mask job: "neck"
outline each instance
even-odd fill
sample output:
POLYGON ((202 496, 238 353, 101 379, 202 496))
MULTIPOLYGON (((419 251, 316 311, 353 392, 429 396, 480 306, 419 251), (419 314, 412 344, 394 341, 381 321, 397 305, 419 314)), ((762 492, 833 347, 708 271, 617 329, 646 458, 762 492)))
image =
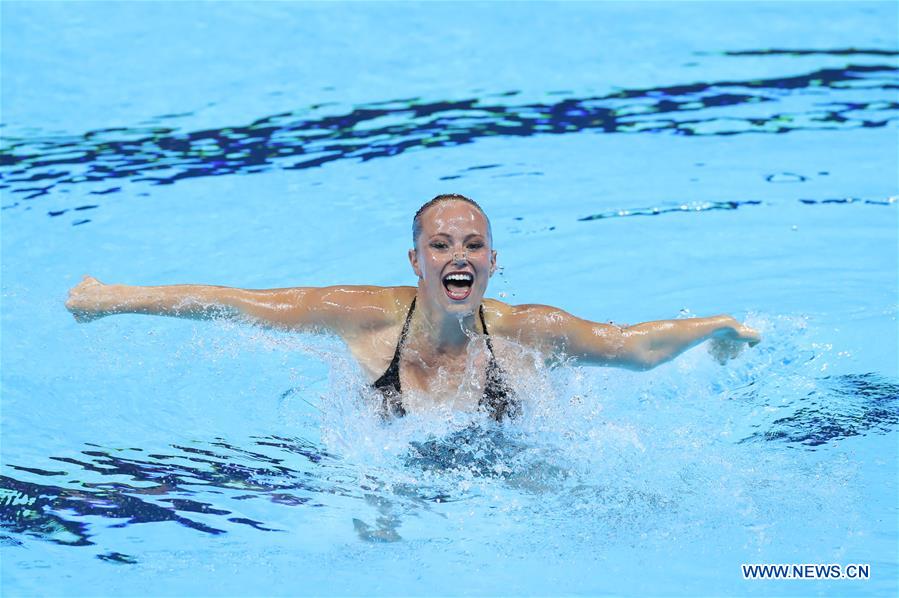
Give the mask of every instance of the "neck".
POLYGON ((463 314, 454 314, 448 313, 438 305, 429 302, 423 298, 424 294, 419 290, 416 301, 416 308, 410 328, 409 341, 415 343, 419 350, 426 349, 428 353, 441 354, 467 351, 468 344, 473 335, 478 333, 475 313, 463 314))

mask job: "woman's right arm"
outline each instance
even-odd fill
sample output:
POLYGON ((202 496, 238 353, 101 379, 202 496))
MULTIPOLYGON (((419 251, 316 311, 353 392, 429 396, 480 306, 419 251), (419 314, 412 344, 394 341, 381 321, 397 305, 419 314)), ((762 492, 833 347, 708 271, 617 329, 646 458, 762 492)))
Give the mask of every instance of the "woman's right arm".
POLYGON ((87 322, 113 314, 147 314, 199 319, 226 318, 243 318, 258 324, 286 329, 305 329, 344 333, 348 326, 359 323, 371 311, 372 303, 385 290, 373 287, 308 287, 262 290, 252 290, 210 285, 133 286, 125 285, 107 285, 92 277, 86 275, 81 282, 70 290, 66 306, 78 322, 87 322))

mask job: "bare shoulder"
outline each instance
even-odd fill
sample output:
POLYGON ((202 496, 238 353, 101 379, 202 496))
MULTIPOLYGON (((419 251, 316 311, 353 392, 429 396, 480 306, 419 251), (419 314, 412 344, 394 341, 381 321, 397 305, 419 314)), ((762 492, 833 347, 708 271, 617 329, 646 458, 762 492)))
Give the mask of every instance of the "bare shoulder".
POLYGON ((536 340, 537 337, 543 337, 554 328, 561 326, 574 317, 563 310, 552 306, 537 304, 511 305, 500 301, 488 299, 484 303, 486 316, 491 333, 509 337, 526 342, 536 340))
POLYGON ((417 290, 413 287, 385 287, 365 285, 352 286, 348 285, 321 288, 320 300, 323 305, 329 305, 335 308, 349 310, 359 324, 376 327, 393 325, 396 321, 403 319, 417 290))
POLYGON ((274 290, 285 310, 295 311, 298 323, 319 324, 344 336, 391 326, 404 317, 417 289, 413 287, 385 287, 365 285, 338 285, 326 287, 294 287, 274 290))
POLYGON ((324 304, 362 309, 385 310, 398 306, 406 299, 410 300, 415 294, 415 287, 386 287, 367 285, 336 285, 325 287, 298 287, 284 290, 291 290, 301 293, 313 293, 316 299, 324 304))
POLYGON ((563 353, 576 356, 591 355, 593 360, 605 360, 613 357, 620 343, 621 337, 621 329, 615 325, 589 321, 575 316, 559 308, 547 305, 531 304, 513 306, 498 302, 485 302, 489 330, 491 334, 498 334, 521 344, 548 353, 563 353))

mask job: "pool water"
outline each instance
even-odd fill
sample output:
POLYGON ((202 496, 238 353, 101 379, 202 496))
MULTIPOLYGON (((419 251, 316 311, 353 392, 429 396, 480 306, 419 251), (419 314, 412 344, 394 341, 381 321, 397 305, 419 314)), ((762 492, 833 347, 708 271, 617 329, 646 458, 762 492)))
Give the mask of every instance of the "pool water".
POLYGON ((96 3, 2 3, 2 357, 1 588, 7 595, 606 595, 895 595, 897 591, 899 378, 897 326, 899 51, 895 2, 506 4, 96 3), (764 342, 722 368, 701 346, 648 373, 561 364, 514 381, 525 403, 522 419, 499 427, 471 414, 380 423, 365 404, 363 375, 336 339, 266 331, 231 322, 117 316, 78 326, 63 307, 66 293, 86 272, 108 282, 134 284, 205 283, 254 288, 341 284, 415 284, 406 259, 412 214, 422 202, 441 192, 461 192, 478 200, 490 215, 501 268, 487 295, 513 303, 546 303, 593 320, 620 323, 730 313, 762 331, 764 342), (743 580, 741 563, 865 563, 872 572, 868 580, 743 580))

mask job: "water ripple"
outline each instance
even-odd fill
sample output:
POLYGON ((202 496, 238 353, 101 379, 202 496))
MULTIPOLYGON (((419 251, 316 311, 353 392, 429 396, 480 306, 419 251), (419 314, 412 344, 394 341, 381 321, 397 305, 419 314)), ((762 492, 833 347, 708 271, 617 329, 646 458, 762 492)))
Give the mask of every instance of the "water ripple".
MULTIPOLYGON (((892 101, 899 83, 895 64, 871 64, 819 69, 793 76, 759 79, 710 81, 651 88, 624 89, 602 96, 563 99, 555 102, 511 104, 518 91, 501 94, 504 103, 477 97, 452 101, 426 101, 414 98, 362 105, 340 114, 321 114, 334 107, 319 105, 259 118, 252 122, 218 129, 183 131, 163 126, 120 127, 89 131, 81 135, 25 138, 5 137, 0 153, 0 186, 21 201, 3 206, 8 210, 69 186, 87 184, 97 199, 121 192, 121 180, 167 186, 191 178, 264 172, 272 169, 295 170, 315 168, 340 160, 369 160, 392 157, 408 151, 463 145, 491 137, 522 137, 579 133, 668 134, 691 136, 727 136, 747 134, 784 134, 799 130, 881 128, 899 120, 899 102, 892 101), (882 91, 885 99, 858 100, 856 91, 861 88, 870 96, 882 91), (745 115, 752 106, 765 106, 753 115, 745 115), (790 108, 777 109, 789 96, 790 108)), ((71 208, 75 210, 96 209, 96 202, 71 208)), ((728 201, 713 209, 733 209, 728 201)), ((843 55, 844 50, 812 51, 843 55)))
MULTIPOLYGON (((365 541, 396 541, 400 513, 407 508, 419 513, 437 504, 467 500, 472 479, 491 479, 526 493, 539 492, 542 501, 584 485, 581 477, 554 462, 554 452, 539 451, 530 441, 504 429, 469 427, 447 435, 410 442, 395 472, 368 467, 358 469, 306 439, 272 436, 256 437, 245 447, 221 439, 189 446, 171 445, 165 452, 151 453, 139 448, 113 449, 90 445, 76 458, 68 456, 50 457, 55 462, 68 465, 68 472, 9 464, 17 477, 0 475, 0 527, 14 536, 0 536, 0 541, 11 546, 22 544, 16 535, 33 537, 68 546, 94 545, 91 517, 113 522, 111 528, 144 523, 173 522, 201 533, 217 535, 246 526, 262 532, 281 532, 276 526, 238 514, 242 500, 263 500, 283 507, 328 508, 331 495, 377 506, 384 519, 373 526, 354 518, 355 532, 365 541)), ((735 444, 772 443, 772 449, 781 443, 809 450, 851 437, 893 433, 899 425, 899 383, 874 373, 818 377, 803 396, 796 396, 787 415, 761 423, 735 444)), ((750 405, 769 402, 751 383, 738 398, 750 405)))
POLYGON ((767 430, 755 432, 740 442, 754 442, 759 441, 782 442, 812 449, 838 440, 869 434, 883 434, 892 432, 899 424, 899 383, 873 373, 824 377, 820 382, 820 386, 810 391, 796 404, 796 408, 790 415, 777 419, 767 426, 767 430))

